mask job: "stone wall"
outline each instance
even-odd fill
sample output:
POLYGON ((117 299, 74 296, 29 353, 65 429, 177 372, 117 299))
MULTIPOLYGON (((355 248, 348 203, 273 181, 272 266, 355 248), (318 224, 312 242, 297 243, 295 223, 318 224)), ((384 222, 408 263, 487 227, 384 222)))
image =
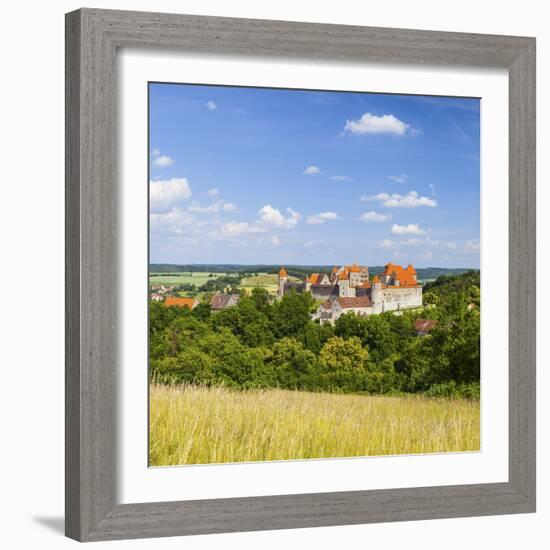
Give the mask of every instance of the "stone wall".
POLYGON ((390 288, 387 288, 382 291, 383 307, 383 311, 390 311, 418 307, 422 306, 422 287, 405 288, 394 287, 390 288))

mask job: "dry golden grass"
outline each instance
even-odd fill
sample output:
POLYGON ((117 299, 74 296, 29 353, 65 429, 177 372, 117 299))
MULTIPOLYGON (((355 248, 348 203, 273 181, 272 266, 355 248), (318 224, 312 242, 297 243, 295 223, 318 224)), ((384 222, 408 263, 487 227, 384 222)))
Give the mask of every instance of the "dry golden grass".
POLYGON ((432 399, 418 397, 398 397, 343 395, 289 391, 272 389, 235 392, 222 388, 208 388, 185 386, 166 386, 153 384, 150 390, 150 461, 153 466, 317 458, 342 457, 480 450, 480 422, 479 401, 432 399))

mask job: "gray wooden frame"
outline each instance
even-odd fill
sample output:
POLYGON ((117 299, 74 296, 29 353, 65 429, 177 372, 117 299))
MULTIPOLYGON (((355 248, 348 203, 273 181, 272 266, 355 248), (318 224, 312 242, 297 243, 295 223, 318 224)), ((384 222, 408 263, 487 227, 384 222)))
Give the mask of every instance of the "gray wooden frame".
POLYGON ((535 272, 535 38, 486 35, 150 13, 84 9, 66 15, 66 535, 84 541, 355 524, 390 521, 535 512, 535 286, 522 284, 535 272), (468 485, 133 504, 116 504, 114 497, 116 330, 116 245, 117 187, 115 157, 115 56, 118 47, 165 48, 201 52, 343 60, 500 67, 509 70, 509 337, 509 482, 468 485))

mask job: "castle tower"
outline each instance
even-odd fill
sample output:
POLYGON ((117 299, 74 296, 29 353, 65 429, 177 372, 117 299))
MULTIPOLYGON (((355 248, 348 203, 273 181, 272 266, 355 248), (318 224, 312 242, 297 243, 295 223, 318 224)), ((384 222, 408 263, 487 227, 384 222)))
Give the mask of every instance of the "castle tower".
POLYGON ((309 276, 306 276, 305 281, 305 288, 306 292, 309 292, 311 289, 311 281, 309 276))
POLYGON ((284 296, 285 286, 286 282, 288 282, 288 275, 284 267, 281 267, 281 268, 278 274, 278 298, 282 298, 284 296))
POLYGON ((347 276, 345 271, 340 274, 338 279, 339 295, 341 297, 350 297, 350 289, 349 280, 347 276))
POLYGON ((382 285, 378 276, 376 275, 373 279, 371 285, 371 292, 372 312, 378 314, 384 312, 383 296, 382 289, 382 285))

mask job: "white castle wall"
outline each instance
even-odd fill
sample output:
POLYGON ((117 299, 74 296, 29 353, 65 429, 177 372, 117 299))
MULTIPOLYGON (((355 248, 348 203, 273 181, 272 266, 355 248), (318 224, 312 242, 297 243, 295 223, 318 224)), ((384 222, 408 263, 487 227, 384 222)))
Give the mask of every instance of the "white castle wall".
POLYGON ((383 304, 383 311, 391 311, 422 306, 422 287, 405 288, 394 287, 383 289, 381 293, 383 304))
MULTIPOLYGON (((335 300, 332 304, 330 311, 332 315, 332 319, 325 321, 333 324, 337 320, 344 314, 350 313, 352 312, 358 315, 369 315, 373 313, 372 307, 342 308, 339 302, 335 300)), ((321 310, 321 305, 318 311, 318 316, 320 316, 321 310)))

